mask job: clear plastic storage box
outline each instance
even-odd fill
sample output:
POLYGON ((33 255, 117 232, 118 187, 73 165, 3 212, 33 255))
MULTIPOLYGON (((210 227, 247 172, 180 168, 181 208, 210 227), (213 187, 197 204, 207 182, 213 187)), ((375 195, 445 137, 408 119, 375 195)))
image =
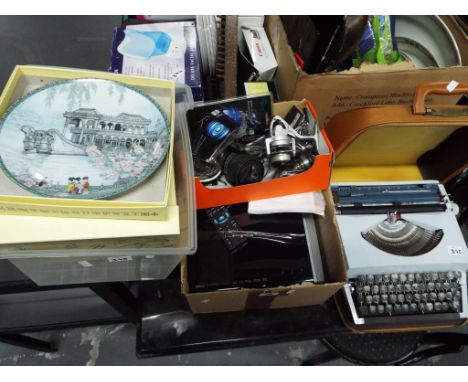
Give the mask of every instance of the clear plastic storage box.
POLYGON ((0 259, 8 259, 38 285, 55 285, 140 280, 163 279, 167 277, 179 263, 184 256, 196 253, 197 243, 195 201, 193 178, 194 173, 188 128, 185 115, 188 108, 193 108, 193 99, 190 88, 183 86, 176 89, 176 97, 174 151, 174 168, 176 187, 176 197, 179 208, 180 228, 180 235, 171 238, 170 245, 152 248, 146 247, 103 249, 96 248, 90 249, 64 249, 5 252, 0 251, 0 259))

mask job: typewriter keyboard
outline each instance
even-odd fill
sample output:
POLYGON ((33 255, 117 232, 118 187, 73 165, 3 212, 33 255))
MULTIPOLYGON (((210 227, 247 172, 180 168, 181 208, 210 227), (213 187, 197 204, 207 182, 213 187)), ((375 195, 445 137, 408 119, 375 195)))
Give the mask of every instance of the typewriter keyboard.
POLYGON ((460 313, 462 309, 461 273, 456 271, 450 272, 411 273, 387 274, 375 274, 361 275, 350 281, 352 298, 359 317, 374 317, 445 313, 460 313))

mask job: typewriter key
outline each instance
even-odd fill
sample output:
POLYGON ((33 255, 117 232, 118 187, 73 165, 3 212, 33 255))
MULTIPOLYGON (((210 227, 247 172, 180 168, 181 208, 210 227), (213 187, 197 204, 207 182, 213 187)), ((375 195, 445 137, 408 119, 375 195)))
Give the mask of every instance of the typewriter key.
POLYGON ((438 273, 436 272, 432 272, 431 275, 431 280, 435 282, 436 281, 438 280, 438 273))
POLYGON ((415 302, 419 302, 421 301, 421 297, 419 293, 415 293, 413 296, 413 301, 415 302))
POLYGON ((378 294, 379 292, 379 286, 377 285, 373 285, 372 289, 372 293, 374 294, 378 294))
POLYGON ((446 291, 450 290, 450 283, 446 281, 445 281, 443 285, 443 289, 446 291))
POLYGON ((425 308, 427 312, 432 312, 434 308, 433 304, 431 302, 427 302, 429 303, 426 303, 426 307, 425 308))
POLYGON ((409 304, 406 304, 406 303, 402 305, 402 312, 406 314, 409 313, 409 304))
POLYGON ((448 292, 446 293, 445 294, 445 299, 449 301, 453 300, 452 299, 452 292, 448 292))
POLYGON ((380 302, 380 296, 377 294, 376 294, 372 296, 372 302, 375 304, 379 304, 380 302))
POLYGON ((391 274, 391 280, 393 283, 397 283, 398 281, 398 275, 396 274, 391 274))
POLYGON ((382 294, 381 297, 381 302, 385 304, 389 303, 388 302, 388 295, 386 294, 382 294))
POLYGON ((371 289, 372 288, 368 285, 365 285, 364 288, 364 292, 368 294, 369 292, 370 294, 371 289))
POLYGON ((367 295, 365 298, 365 302, 367 305, 371 305, 373 300, 372 297, 373 296, 367 295))
POLYGON ((437 295, 437 299, 441 302, 445 301, 446 295, 445 297, 445 293, 441 292, 440 291, 437 295))
POLYGON ((369 314, 369 310, 367 306, 363 305, 360 305, 358 309, 360 316, 367 316, 369 314))
POLYGON ((409 293, 405 295, 405 301, 409 303, 411 303, 413 300, 413 295, 409 293))
POLYGON ((375 274, 374 281, 374 282, 378 284, 382 283, 383 277, 382 279, 382 275, 378 274, 376 276, 375 274))
POLYGON ((407 279, 406 275, 402 273, 402 274, 399 275, 399 279, 401 283, 405 283, 407 280, 407 279))
POLYGON ((449 304, 450 308, 455 312, 460 312, 460 304, 458 302, 454 301, 449 304))
POLYGON ((416 273, 415 276, 415 281, 419 283, 422 282, 423 279, 421 274, 420 273, 416 273))
POLYGON ((434 310, 437 312, 443 311, 442 310, 442 304, 439 302, 435 302, 434 306, 434 310))
POLYGON ((388 274, 384 274, 383 277, 383 282, 385 283, 389 283, 391 278, 390 279, 390 275, 388 274))
POLYGON ((384 294, 387 293, 387 286, 385 285, 380 285, 380 294, 384 294))
POLYGON ((377 307, 377 310, 378 314, 382 315, 383 313, 384 315, 385 309, 384 305, 380 305, 380 303, 377 307))
POLYGON ((434 302, 435 301, 437 300, 437 294, 433 292, 432 291, 429 295, 429 300, 434 302))
POLYGON ((443 290, 443 284, 441 282, 437 282, 435 285, 436 290, 439 291, 443 290))
POLYGON ((449 280, 449 281, 454 279, 455 275, 454 272, 450 271, 448 272, 447 273, 447 280, 449 280))
POLYGON ((397 299, 398 303, 403 303, 405 300, 404 294, 398 294, 397 299))
POLYGON ((393 284, 389 284, 387 287, 388 294, 389 293, 393 293, 395 290, 395 286, 393 284))
POLYGON ((428 298, 428 294, 426 293, 422 293, 421 296, 421 301, 423 302, 427 302, 428 298))
POLYGON ((435 284, 433 282, 429 282, 427 285, 427 288, 429 291, 433 291, 435 288, 435 284))
POLYGON ((372 274, 368 274, 366 278, 366 280, 369 284, 373 284, 374 282, 374 275, 372 274))
POLYGON ((418 306, 418 310, 422 313, 426 312, 425 311, 425 304, 423 303, 419 303, 418 306))
POLYGON ((375 305, 370 305, 369 308, 369 313, 370 315, 374 315, 376 314, 376 310, 377 310, 375 305))
POLYGON ((415 282, 412 284, 412 289, 414 292, 418 292, 419 288, 419 284, 415 282))
POLYGON ((390 294, 389 297, 389 301, 391 304, 395 304, 397 301, 397 296, 394 294, 390 294))
POLYGON ((415 303, 411 303, 410 306, 410 312, 412 313, 416 313, 418 310, 418 305, 415 303))
POLYGON ((402 305, 398 304, 394 305, 394 311, 397 315, 398 314, 402 313, 402 305))
POLYGON ((391 304, 387 304, 385 307, 385 311, 389 314, 391 315, 393 312, 393 306, 391 304))
POLYGON ((411 292, 412 287, 411 284, 407 283, 405 283, 404 286, 404 291, 407 292, 411 292))
POLYGON ((408 274, 407 277, 407 278, 409 282, 414 282, 415 278, 414 274, 410 273, 412 274, 408 274))
POLYGON ((449 310, 449 304, 446 302, 442 302, 442 310, 445 312, 449 310))

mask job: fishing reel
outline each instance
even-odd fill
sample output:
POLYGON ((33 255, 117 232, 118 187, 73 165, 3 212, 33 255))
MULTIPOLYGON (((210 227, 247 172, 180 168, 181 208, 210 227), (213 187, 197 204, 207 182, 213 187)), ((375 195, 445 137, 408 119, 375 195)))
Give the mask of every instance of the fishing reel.
POLYGON ((275 116, 270 123, 270 137, 265 139, 266 151, 272 165, 278 167, 291 167, 292 173, 298 173, 306 170, 312 166, 316 152, 316 144, 313 136, 305 136, 300 134, 294 129, 281 117, 275 116), (312 139, 313 144, 305 143, 299 143, 296 141, 311 141, 312 139))
POLYGON ((194 148, 193 152, 195 173, 200 179, 202 183, 208 183, 218 178, 222 172, 222 164, 226 149, 236 138, 236 134, 242 123, 242 119, 232 118, 224 111, 215 108, 207 117, 202 120, 201 129, 201 134, 194 148))

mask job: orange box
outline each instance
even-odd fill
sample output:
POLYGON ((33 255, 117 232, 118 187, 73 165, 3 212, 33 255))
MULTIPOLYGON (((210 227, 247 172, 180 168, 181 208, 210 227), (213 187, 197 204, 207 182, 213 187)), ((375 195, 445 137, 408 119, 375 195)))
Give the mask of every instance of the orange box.
MULTIPOLYGON (((334 150, 324 130, 321 130, 317 144, 319 153, 316 157, 313 166, 307 170, 299 174, 281 178, 239 186, 220 188, 209 188, 202 184, 199 178, 195 177, 195 181, 196 203, 197 209, 204 209, 217 206, 234 204, 256 200, 307 192, 327 189, 330 185, 331 171, 334 159, 334 150)), ((301 101, 291 101, 276 103, 273 106, 273 114, 283 116, 283 118, 293 105, 301 109, 307 107, 316 120, 317 114, 310 102, 304 99, 301 101)))

